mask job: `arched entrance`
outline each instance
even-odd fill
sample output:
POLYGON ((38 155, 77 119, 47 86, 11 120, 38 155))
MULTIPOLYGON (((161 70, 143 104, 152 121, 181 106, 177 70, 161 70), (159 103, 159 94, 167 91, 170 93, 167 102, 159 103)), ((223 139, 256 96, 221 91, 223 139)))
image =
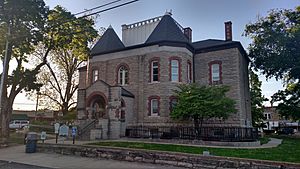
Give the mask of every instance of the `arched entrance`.
POLYGON ((106 107, 107 103, 105 95, 99 92, 91 94, 89 98, 88 99, 88 103, 87 107, 88 113, 89 118, 94 119, 99 119, 106 118, 107 116, 106 111, 106 107))

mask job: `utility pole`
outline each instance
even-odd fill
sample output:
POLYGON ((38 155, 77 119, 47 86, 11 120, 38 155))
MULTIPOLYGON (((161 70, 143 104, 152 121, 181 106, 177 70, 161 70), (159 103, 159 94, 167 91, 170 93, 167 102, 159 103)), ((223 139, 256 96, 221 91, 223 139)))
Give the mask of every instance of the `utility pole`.
POLYGON ((0 113, 2 113, 3 99, 3 91, 6 86, 4 86, 4 81, 6 78, 6 74, 8 67, 7 60, 8 62, 8 50, 9 46, 10 30, 10 25, 11 24, 7 23, 8 24, 6 40, 5 53, 4 59, 3 62, 3 69, 1 78, 0 87, 0 113))

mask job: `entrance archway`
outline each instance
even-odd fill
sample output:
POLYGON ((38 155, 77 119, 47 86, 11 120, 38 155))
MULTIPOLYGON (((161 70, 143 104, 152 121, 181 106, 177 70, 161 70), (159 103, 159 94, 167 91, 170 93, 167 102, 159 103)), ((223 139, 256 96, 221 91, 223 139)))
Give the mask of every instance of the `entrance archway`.
POLYGON ((107 102, 106 98, 104 94, 100 92, 95 92, 97 93, 93 93, 89 96, 87 104, 88 109, 88 113, 90 117, 90 118, 95 119, 99 119, 106 118, 106 108, 107 102))

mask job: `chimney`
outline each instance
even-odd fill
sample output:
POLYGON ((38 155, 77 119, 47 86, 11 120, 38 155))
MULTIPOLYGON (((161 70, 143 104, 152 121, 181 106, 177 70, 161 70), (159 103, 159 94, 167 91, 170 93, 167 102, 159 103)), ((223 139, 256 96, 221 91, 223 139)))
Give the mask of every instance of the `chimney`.
POLYGON ((184 34, 187 38, 189 41, 190 42, 192 42, 192 29, 189 27, 183 29, 184 33, 184 34))
POLYGON ((225 21, 225 40, 228 41, 232 41, 232 22, 231 21, 227 21, 226 23, 225 21))

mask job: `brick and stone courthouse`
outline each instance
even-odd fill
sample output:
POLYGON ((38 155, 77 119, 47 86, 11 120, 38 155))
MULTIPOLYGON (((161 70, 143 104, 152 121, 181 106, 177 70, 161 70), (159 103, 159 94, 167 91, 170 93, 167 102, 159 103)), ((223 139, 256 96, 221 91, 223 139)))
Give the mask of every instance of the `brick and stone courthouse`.
MULTIPOLYGON (((210 39, 192 42, 192 29, 188 27, 184 28, 172 18, 171 13, 167 12, 165 15, 131 24, 122 25, 122 42, 111 26, 109 26, 103 35, 92 49, 87 65, 79 69, 79 86, 78 95, 77 116, 82 124, 92 120, 97 127, 90 130, 101 132, 101 138, 118 138, 124 136, 126 128, 133 126, 161 126, 192 125, 193 121, 187 122, 176 122, 170 118, 170 112, 177 101, 173 91, 179 84, 196 83, 203 85, 226 85, 230 86, 230 91, 226 94, 236 101, 236 105, 237 113, 230 116, 230 118, 224 121, 220 120, 214 120, 206 121, 204 125, 213 126, 250 127, 251 123, 250 98, 249 90, 248 67, 249 60, 240 42, 232 40, 232 27, 231 22, 225 22, 225 40, 210 39)), ((201 30, 204 32, 210 30, 201 30)))

